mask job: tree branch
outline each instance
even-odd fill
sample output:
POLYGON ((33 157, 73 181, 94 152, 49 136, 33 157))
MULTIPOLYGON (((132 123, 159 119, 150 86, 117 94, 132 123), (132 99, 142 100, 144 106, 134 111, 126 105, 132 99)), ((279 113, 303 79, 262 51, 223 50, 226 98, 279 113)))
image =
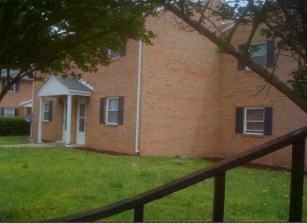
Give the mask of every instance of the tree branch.
POLYGON ((193 28, 212 42, 218 46, 222 46, 225 52, 226 53, 231 55, 236 58, 239 62, 243 63, 265 80, 266 82, 270 82, 274 87, 291 100, 303 110, 307 113, 307 102, 305 101, 290 88, 287 84, 282 81, 277 77, 273 75, 269 72, 263 67, 244 55, 243 53, 239 51, 234 47, 227 41, 217 36, 212 32, 207 29, 196 21, 193 20, 181 13, 181 11, 176 7, 172 5, 168 4, 164 4, 163 6, 170 11, 180 18, 193 28))
POLYGON ((251 6, 251 1, 249 1, 248 4, 241 15, 240 16, 238 20, 237 19, 233 28, 232 28, 228 35, 226 39, 229 42, 231 42, 233 36, 239 26, 240 26, 249 10, 251 6))

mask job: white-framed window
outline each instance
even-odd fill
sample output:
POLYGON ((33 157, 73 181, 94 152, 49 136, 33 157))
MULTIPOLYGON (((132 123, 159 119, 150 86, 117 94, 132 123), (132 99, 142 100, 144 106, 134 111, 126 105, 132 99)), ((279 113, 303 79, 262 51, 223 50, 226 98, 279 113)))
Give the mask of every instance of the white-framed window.
POLYGON ((15 113, 14 108, 4 108, 3 116, 6 117, 14 117, 15 115, 15 113))
MULTIPOLYGON (((262 42, 252 43, 250 44, 249 49, 250 57, 257 63, 265 68, 275 67, 275 41, 273 40, 268 40, 262 42)), ((240 62, 238 62, 238 70, 251 70, 246 65, 240 62)), ((239 44, 238 46, 238 50, 242 52, 244 52, 246 47, 246 44, 239 44)))
POLYGON ((265 111, 263 107, 246 107, 244 110, 244 134, 250 134, 259 135, 263 135, 264 133, 264 119, 265 111))
POLYGON ((110 97, 108 98, 107 98, 106 115, 106 124, 118 124, 118 120, 119 104, 119 98, 117 97, 110 97))
POLYGON ((122 45, 121 49, 120 49, 117 51, 116 51, 112 49, 108 49, 108 57, 112 59, 117 59, 126 55, 126 42, 123 42, 122 45))
MULTIPOLYGON (((254 50, 253 51, 251 54, 251 58, 257 63, 264 67, 266 67, 267 55, 267 42, 261 42, 257 43, 251 43, 250 50, 254 50)), ((248 69, 250 68, 246 67, 247 70, 250 70, 248 69)))
POLYGON ((43 121, 49 121, 50 113, 50 102, 48 101, 44 101, 43 104, 43 121))
MULTIPOLYGON (((16 92, 16 84, 12 85, 8 91, 9 92, 16 92)), ((7 81, 5 81, 5 85, 7 85, 7 81)))
POLYGON ((118 51, 114 51, 116 50, 109 49, 108 52, 108 56, 112 59, 116 59, 121 57, 121 53, 118 51))

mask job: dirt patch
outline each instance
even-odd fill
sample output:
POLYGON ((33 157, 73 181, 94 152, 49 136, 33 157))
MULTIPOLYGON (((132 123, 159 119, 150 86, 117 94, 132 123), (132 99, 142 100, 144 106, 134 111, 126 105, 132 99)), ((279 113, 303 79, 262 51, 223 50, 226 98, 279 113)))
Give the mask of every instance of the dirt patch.
MULTIPOLYGON (((281 172, 286 172, 291 173, 291 169, 287 168, 280 167, 267 165, 265 164, 252 163, 249 163, 242 165, 243 167, 257 169, 269 170, 281 172)), ((211 161, 216 163, 217 162, 224 160, 223 158, 215 157, 206 157, 201 159, 211 161)), ((307 171, 304 171, 304 173, 307 177, 307 171)))
POLYGON ((75 149, 83 150, 93 152, 104 154, 112 155, 117 156, 132 156, 131 154, 123 153, 116 152, 112 151, 98 150, 93 148, 85 147, 72 147, 75 149))

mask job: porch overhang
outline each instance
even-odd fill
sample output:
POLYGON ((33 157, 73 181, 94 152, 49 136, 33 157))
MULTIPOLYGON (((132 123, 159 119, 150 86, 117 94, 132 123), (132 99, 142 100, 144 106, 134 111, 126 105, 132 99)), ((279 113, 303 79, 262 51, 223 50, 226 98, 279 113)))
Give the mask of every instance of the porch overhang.
MULTIPOLYGON (((38 137, 37 142, 42 144, 42 132, 43 124, 42 126, 43 118, 42 120, 43 112, 43 97, 54 97, 67 96, 67 107, 66 114, 72 114, 72 99, 74 96, 81 97, 91 97, 92 91, 93 91, 93 87, 89 85, 82 81, 76 79, 70 78, 63 78, 59 76, 51 76, 49 80, 42 86, 38 92, 39 100, 39 110, 38 133, 38 137)), ((68 115, 67 116, 66 125, 67 128, 65 133, 66 137, 65 142, 66 146, 71 144, 71 129, 72 119, 71 115, 68 115)))
POLYGON ((27 100, 29 101, 26 101, 19 103, 19 106, 22 107, 33 107, 33 101, 31 100, 27 100))
POLYGON ((38 96, 41 97, 45 97, 67 95, 74 95, 90 97, 93 89, 88 85, 76 79, 70 78, 63 78, 59 76, 52 76, 41 88, 38 92, 38 96))

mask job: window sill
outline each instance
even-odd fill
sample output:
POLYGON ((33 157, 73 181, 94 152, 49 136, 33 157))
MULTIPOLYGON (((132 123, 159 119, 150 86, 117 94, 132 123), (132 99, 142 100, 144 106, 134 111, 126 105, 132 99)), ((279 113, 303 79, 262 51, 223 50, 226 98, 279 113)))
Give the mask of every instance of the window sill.
POLYGON ((119 125, 117 124, 105 124, 106 126, 111 127, 117 127, 119 125))
POLYGON ((115 58, 110 58, 112 62, 113 61, 118 61, 122 58, 120 57, 113 57, 115 58))
POLYGON ((253 134, 248 134, 244 133, 243 136, 246 137, 254 137, 263 138, 264 136, 265 135, 253 134))
POLYGON ((42 123, 47 124, 49 123, 49 121, 43 120, 42 123))

